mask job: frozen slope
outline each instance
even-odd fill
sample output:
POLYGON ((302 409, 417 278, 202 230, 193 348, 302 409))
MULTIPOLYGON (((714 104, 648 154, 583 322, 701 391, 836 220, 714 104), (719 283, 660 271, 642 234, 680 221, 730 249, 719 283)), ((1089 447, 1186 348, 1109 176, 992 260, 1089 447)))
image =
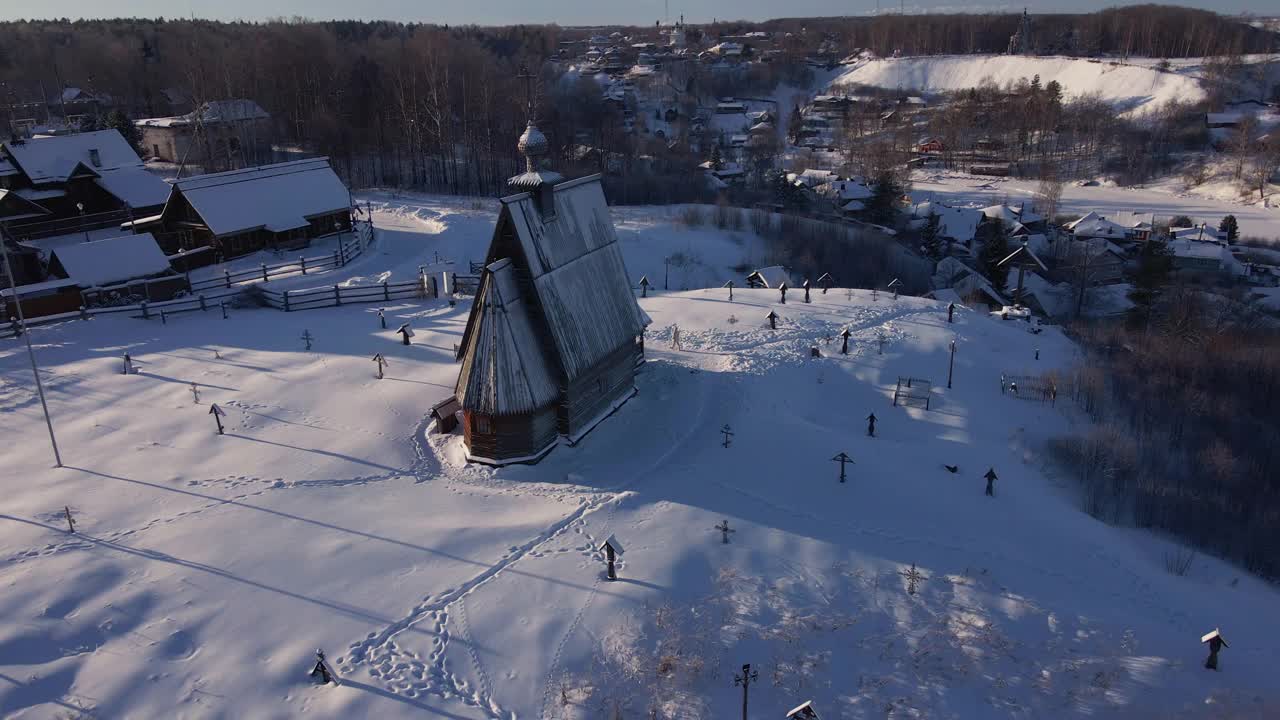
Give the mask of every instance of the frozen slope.
POLYGON ((1086 95, 1096 95, 1123 112, 1140 114, 1152 111, 1168 101, 1195 102, 1207 96, 1198 79, 1174 72, 1162 72, 1151 67, 1127 65, 1069 57, 1034 57, 1003 55, 955 55, 876 59, 860 63, 837 77, 832 83, 835 87, 858 84, 894 89, 946 92, 964 90, 992 81, 1001 87, 1039 75, 1043 85, 1055 80, 1062 85, 1067 100, 1086 95))
MULTIPOLYGON (((0 717, 299 717, 600 718, 615 700, 628 717, 646 717, 649 698, 682 704, 658 717, 736 718, 739 696, 731 675, 745 661, 759 669, 751 718, 774 718, 811 696, 824 717, 1185 717, 1257 716, 1274 707, 1278 593, 1226 564, 1199 557, 1187 578, 1165 572, 1162 542, 1144 533, 1110 528, 1085 516, 1045 470, 1043 442, 1078 421, 1062 396, 1056 408, 999 394, 999 372, 1044 371, 1074 362, 1070 341, 964 311, 948 326, 944 308, 930 301, 840 291, 779 305, 773 291, 653 293, 642 304, 653 319, 639 395, 574 448, 559 447, 537 466, 494 469, 460 464, 460 438, 426 433, 426 409, 450 391, 458 366, 450 359, 468 310, 436 300, 389 306, 389 325, 412 319, 417 335, 409 348, 377 326, 372 305, 293 313, 246 308, 225 322, 217 314, 180 316, 165 325, 116 316, 37 329, 34 335, 67 468, 54 469, 20 343, 0 343, 0 431, 6 437, 0 543, 0 717), (889 394, 898 374, 934 381, 932 410, 893 408, 889 394), (1221 673, 1204 672, 1198 636, 1218 625, 1230 641, 1221 673), (620 582, 608 582, 593 547, 613 532, 625 545, 620 582), (325 648, 344 685, 314 688, 304 678, 315 647, 325 648), (999 474, 996 498, 983 497, 981 476, 992 465, 999 474), (954 389, 946 390, 947 343, 957 338, 954 389), (843 450, 855 460, 843 485, 831 457, 843 450), (138 375, 119 375, 119 355, 127 349, 139 363, 138 375), (226 435, 216 436, 208 403, 226 409, 226 435), (389 357, 388 379, 374 380, 373 353, 389 357), (902 575, 913 563, 924 577, 912 596, 902 575), (63 505, 78 518, 77 534, 65 533, 63 505), (713 527, 726 518, 734 532, 727 546, 713 527), (850 356, 837 353, 843 327, 851 329, 850 356), (877 438, 866 437, 866 414, 878 415, 877 438), (782 315, 777 331, 763 323, 770 308, 782 315), (684 350, 666 347, 677 322, 684 350), (305 329, 317 338, 310 353, 298 338, 305 329), (727 423, 735 434, 727 449, 718 430, 727 423), (201 401, 194 405, 188 383, 201 383, 201 401)), ((427 200, 399 217, 383 216, 380 252, 346 268, 351 274, 404 273, 438 251, 460 252, 483 240, 483 222, 470 211, 427 200), (457 215, 439 226, 419 224, 426 211, 457 215)))

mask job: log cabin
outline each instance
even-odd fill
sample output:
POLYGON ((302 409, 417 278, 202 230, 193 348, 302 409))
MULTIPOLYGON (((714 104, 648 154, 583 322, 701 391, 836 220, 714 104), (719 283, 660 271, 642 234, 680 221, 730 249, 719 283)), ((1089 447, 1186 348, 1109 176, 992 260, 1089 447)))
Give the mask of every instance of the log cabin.
POLYGON ((464 438, 469 460, 494 465, 538 461, 563 438, 572 445, 635 394, 635 373, 641 351, 639 339, 649 320, 634 297, 598 174, 570 181, 539 166, 548 149, 545 136, 531 122, 519 142, 528 170, 508 182, 515 194, 501 199, 501 210, 481 276, 479 289, 457 354, 462 366, 455 390, 463 413, 464 438))

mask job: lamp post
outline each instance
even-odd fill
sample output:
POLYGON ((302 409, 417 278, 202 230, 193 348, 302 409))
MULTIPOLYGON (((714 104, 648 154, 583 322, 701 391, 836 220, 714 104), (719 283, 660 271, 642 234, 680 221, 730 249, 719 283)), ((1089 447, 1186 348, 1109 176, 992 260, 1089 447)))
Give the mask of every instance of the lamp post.
POLYGON ((81 229, 84 234, 86 243, 89 241, 89 234, 84 222, 85 210, 84 202, 77 202, 76 207, 79 213, 81 229))
POLYGON ((950 353, 947 388, 952 389, 952 381, 954 362, 954 357, 956 349, 956 344, 955 340, 952 340, 949 347, 950 353))

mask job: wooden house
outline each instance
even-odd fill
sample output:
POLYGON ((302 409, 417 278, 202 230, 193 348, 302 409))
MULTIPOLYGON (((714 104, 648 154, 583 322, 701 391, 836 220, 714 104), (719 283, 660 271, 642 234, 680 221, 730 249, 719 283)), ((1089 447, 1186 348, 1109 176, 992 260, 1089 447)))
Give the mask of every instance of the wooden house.
POLYGON ((547 140, 531 122, 518 145, 527 158, 528 171, 509 181, 516 194, 501 199, 501 210, 480 280, 480 285, 458 350, 461 368, 455 391, 463 413, 464 439, 470 461, 492 464, 538 461, 563 437, 573 444, 633 395, 641 335, 648 319, 635 300, 598 175, 567 181, 554 172, 539 169, 539 160, 547 151, 547 140))
POLYGON ((74 232, 83 228, 79 223, 83 216, 127 209, 140 215, 155 211, 163 205, 169 193, 169 184, 145 170, 136 152, 116 129, 74 134, 11 140, 4 143, 0 152, 0 219, 7 220, 16 237, 29 236, 24 227, 61 220, 71 221, 62 232, 74 232))
POLYGON ((184 276, 173 272, 169 261, 150 234, 126 235, 58 247, 51 252, 49 262, 49 280, 68 279, 76 283, 88 307, 110 299, 112 295, 123 297, 134 297, 151 302, 172 299, 177 293, 189 290, 189 284, 184 276))
POLYGON ((263 249, 294 249, 307 246, 313 238, 351 230, 351 194, 331 168, 327 158, 317 158, 198 176, 177 180, 160 214, 137 220, 133 225, 135 231, 152 231, 166 252, 171 253, 211 246, 223 260, 263 249))

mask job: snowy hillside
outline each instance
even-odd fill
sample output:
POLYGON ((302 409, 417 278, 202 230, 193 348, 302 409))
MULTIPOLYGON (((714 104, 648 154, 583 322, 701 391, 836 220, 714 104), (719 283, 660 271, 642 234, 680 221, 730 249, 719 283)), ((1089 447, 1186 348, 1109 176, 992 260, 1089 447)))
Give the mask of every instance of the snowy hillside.
POLYGON ((959 55, 876 59, 864 61, 852 67, 832 81, 832 87, 858 84, 885 88, 934 92, 956 91, 979 86, 990 80, 1002 87, 1039 74, 1043 85, 1055 80, 1062 85, 1067 100, 1094 94, 1125 113, 1140 114, 1152 111, 1168 101, 1195 102, 1207 95, 1197 79, 1174 72, 1162 72, 1154 68, 1069 57, 1035 57, 1000 55, 959 55))
MULTIPOLYGON (((435 434, 425 415, 451 392, 459 367, 452 360, 470 304, 422 300, 387 305, 388 326, 412 321, 417 336, 405 347, 369 305, 290 313, 254 308, 149 321, 115 316, 38 328, 33 335, 66 467, 55 470, 22 344, 0 340, 0 431, 6 439, 0 538, 0 717, 412 717, 597 720, 617 706, 629 718, 730 718, 740 711, 732 674, 748 661, 758 670, 749 717, 766 720, 812 698, 824 718, 919 717, 998 718, 1257 717, 1276 710, 1280 594, 1228 564, 1198 556, 1185 578, 1165 571, 1168 542, 1091 520, 1047 469, 1043 442, 1079 421, 1065 392, 1056 405, 1000 391, 1001 372, 1035 376, 1073 365, 1077 350, 1063 335, 960 310, 953 325, 937 302, 867 291, 791 292, 783 306, 769 290, 654 292, 640 303, 653 319, 637 396, 574 447, 559 446, 539 465, 496 469, 462 464, 461 438, 435 434), (899 375, 932 380, 929 409, 892 407, 899 375), (1230 643, 1218 674, 1204 670, 1199 636, 1218 625, 1230 643), (612 533, 625 545, 617 582, 608 582, 596 547, 612 533), (324 648, 343 685, 317 687, 306 678, 316 648, 324 648), (226 435, 217 436, 209 403, 225 410, 226 435), (957 341, 953 388, 946 388, 950 341, 957 341), (388 358, 387 379, 375 379, 374 353, 388 358), (987 468, 998 473, 994 497, 983 496, 987 468), (843 485, 833 455, 853 458, 843 485), (120 374, 124 351, 137 362, 137 374, 120 374), (77 519, 76 534, 65 532, 64 505, 77 519), (678 324, 682 349, 668 346, 678 324), (838 333, 851 331, 846 357, 838 333)), ((406 277, 439 254, 461 263, 484 256, 494 213, 485 202, 372 196, 380 237, 372 251, 340 271, 290 280, 294 287, 406 277)), ((698 271, 671 283, 716 283, 750 252, 750 237, 679 230, 665 210, 617 213, 631 275, 662 273, 662 258, 679 250, 699 253, 698 271)))

